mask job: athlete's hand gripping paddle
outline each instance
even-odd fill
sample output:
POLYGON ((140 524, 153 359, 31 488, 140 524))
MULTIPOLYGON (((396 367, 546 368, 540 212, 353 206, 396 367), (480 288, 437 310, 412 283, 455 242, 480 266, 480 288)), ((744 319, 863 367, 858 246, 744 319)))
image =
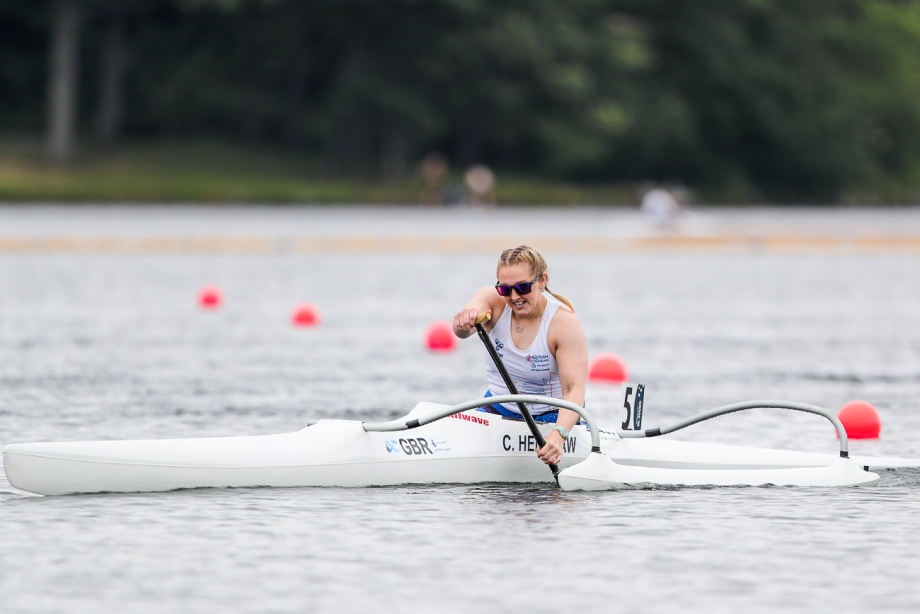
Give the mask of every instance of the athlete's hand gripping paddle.
MULTIPOLYGON (((475 324, 479 338, 481 339, 494 363, 501 375, 510 393, 516 395, 520 394, 499 356, 482 324, 491 318, 491 312, 485 312, 478 315, 475 324)), ((537 443, 538 449, 546 445, 545 439, 540 431, 539 431, 533 418, 526 406, 522 402, 518 402, 517 405, 537 443)), ((559 470, 557 464, 548 464, 557 483, 559 470)))

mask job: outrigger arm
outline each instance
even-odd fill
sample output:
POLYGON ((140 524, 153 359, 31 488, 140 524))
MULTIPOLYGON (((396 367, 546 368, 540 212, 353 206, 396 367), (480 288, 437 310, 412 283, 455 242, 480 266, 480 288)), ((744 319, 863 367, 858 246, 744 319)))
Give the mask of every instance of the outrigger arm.
MULTIPOLYGON (((402 431, 422 426, 463 411, 497 403, 527 403, 551 405, 571 410, 579 414, 586 423, 591 436, 591 452, 600 453, 600 441, 599 430, 593 417, 583 407, 565 400, 536 395, 502 395, 483 398, 448 407, 421 418, 406 421, 401 419, 379 423, 362 423, 364 430, 370 432, 402 431)), ((794 402, 771 400, 754 400, 729 405, 699 413, 668 426, 640 431, 625 431, 616 427, 617 435, 623 438, 642 438, 653 437, 671 433, 715 417, 749 409, 766 408, 785 409, 815 414, 823 417, 832 423, 836 430, 840 441, 840 457, 848 458, 848 441, 845 428, 836 416, 826 409, 813 405, 794 402)))
POLYGON ((736 403, 696 414, 666 427, 647 429, 643 431, 624 431, 617 428, 618 435, 623 438, 640 438, 653 437, 674 432, 712 418, 727 414, 750 409, 771 408, 792 410, 815 414, 824 417, 834 425, 840 441, 840 457, 848 459, 848 441, 845 428, 838 418, 830 411, 814 405, 793 402, 774 400, 757 400, 736 403))

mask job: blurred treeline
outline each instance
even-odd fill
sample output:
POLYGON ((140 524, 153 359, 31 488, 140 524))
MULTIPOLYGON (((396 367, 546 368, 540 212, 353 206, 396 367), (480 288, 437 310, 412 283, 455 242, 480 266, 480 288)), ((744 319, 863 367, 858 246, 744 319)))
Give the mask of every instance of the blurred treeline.
POLYGON ((783 201, 833 201, 850 194, 911 194, 920 183, 920 2, 892 0, 525 0, 0 0, 0 132, 7 134, 44 134, 50 158, 66 163, 77 135, 80 146, 117 148, 119 143, 168 138, 206 138, 295 151, 315 158, 327 173, 398 178, 414 172, 426 152, 442 151, 456 167, 483 161, 502 173, 596 183, 677 182, 703 193, 738 199, 766 198, 783 201))

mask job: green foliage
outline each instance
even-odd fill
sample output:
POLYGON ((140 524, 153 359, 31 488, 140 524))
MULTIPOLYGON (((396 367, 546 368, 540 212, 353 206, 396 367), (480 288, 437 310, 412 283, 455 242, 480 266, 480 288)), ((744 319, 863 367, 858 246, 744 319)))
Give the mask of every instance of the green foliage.
MULTIPOLYGON (((457 168, 483 161, 507 173, 604 184, 655 181, 683 182, 707 198, 822 202, 857 193, 874 200, 893 193, 908 199, 920 182, 920 3, 900 0, 513 0, 498 3, 485 0, 183 0, 76 0, 84 7, 80 112, 84 133, 88 133, 99 95, 99 75, 106 52, 103 31, 115 6, 124 13, 129 36, 123 131, 128 138, 181 137, 233 139, 272 148, 293 147, 301 155, 320 161, 317 171, 348 176, 407 176, 426 151, 443 150, 457 168)), ((0 2, 0 131, 42 131, 49 33, 54 2, 0 2)))
MULTIPOLYGON (((918 111, 915 103, 920 72, 911 70, 918 58, 918 12, 914 3, 846 0, 702 0, 684 3, 644 2, 635 13, 653 26, 657 65, 652 75, 666 104, 646 107, 653 112, 645 121, 647 126, 662 119, 678 136, 670 141, 662 129, 645 146, 653 153, 671 150, 663 171, 698 185, 745 184, 763 197, 785 200, 834 200, 843 190, 884 174, 917 166, 918 111)), ((635 146, 643 147, 639 134, 635 146)))

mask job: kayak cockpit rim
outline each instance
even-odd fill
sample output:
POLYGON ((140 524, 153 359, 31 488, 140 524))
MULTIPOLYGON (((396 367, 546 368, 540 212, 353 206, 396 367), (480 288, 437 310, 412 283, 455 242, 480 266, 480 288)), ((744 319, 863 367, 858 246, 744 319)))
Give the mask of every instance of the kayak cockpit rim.
POLYGON ((517 403, 544 404, 568 409, 577 413, 584 419, 590 432, 592 452, 600 453, 600 437, 598 428, 594 419, 583 407, 569 401, 536 395, 527 395, 519 394, 493 396, 474 400, 445 408, 422 417, 409 420, 399 419, 387 422, 377 423, 362 422, 363 429, 368 432, 383 432, 408 430, 422 426, 460 412, 492 404, 517 403))

